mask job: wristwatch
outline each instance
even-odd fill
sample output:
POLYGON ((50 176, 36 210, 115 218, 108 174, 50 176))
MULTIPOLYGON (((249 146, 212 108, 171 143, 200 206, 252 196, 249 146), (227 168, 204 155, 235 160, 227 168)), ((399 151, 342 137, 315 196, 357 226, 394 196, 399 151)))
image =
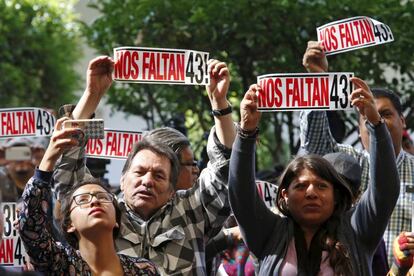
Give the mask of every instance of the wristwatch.
POLYGON ((210 114, 217 117, 226 115, 232 113, 232 107, 229 103, 229 106, 227 108, 223 109, 215 109, 211 110, 210 114))

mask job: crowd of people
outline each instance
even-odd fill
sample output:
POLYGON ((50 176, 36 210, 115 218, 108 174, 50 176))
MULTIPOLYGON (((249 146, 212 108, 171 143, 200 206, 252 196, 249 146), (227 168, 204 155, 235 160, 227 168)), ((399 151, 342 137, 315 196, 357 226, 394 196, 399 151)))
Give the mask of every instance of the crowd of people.
MULTIPOLYGON (((240 107, 240 123, 232 120, 232 107, 227 99, 231 76, 227 64, 214 58, 207 63, 211 81, 206 88, 214 120, 207 143, 208 164, 202 171, 198 169, 189 139, 175 128, 163 127, 149 131, 133 147, 122 169, 119 194, 115 194, 100 180, 93 177, 86 165, 85 152, 88 136, 80 135, 81 129, 61 127, 67 119, 91 119, 105 93, 111 87, 114 62, 109 56, 99 56, 88 64, 86 88, 76 106, 63 108, 50 140, 35 138, 12 138, 2 145, 1 150, 14 147, 27 147, 32 154, 25 160, 1 160, 0 177, 3 202, 22 202, 16 227, 27 251, 30 275, 384 275, 413 275, 414 235, 411 230, 413 194, 408 191, 414 184, 414 156, 408 153, 413 144, 407 133, 400 98, 387 88, 370 88, 360 77, 351 78, 354 88, 349 98, 358 115, 362 150, 337 142, 330 131, 328 117, 325 111, 302 111, 300 115, 301 149, 277 178, 276 209, 269 209, 260 197, 256 185, 256 150, 261 114, 258 110, 258 96, 263 87, 253 83, 244 95, 240 107)), ((328 62, 321 42, 309 41, 302 63, 310 73, 328 72, 328 62)))

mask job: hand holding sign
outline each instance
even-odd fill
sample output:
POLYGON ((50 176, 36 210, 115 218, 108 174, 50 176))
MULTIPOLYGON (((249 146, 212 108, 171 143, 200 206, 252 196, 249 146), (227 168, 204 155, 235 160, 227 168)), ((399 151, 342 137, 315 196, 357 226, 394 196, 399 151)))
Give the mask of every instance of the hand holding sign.
POLYGON ((387 25, 368 17, 362 16, 354 17, 329 23, 317 28, 318 40, 322 42, 324 46, 325 55, 330 55, 362 48, 373 46, 390 42, 394 40, 391 30, 387 25))
POLYGON ((88 66, 87 73, 87 86, 86 88, 87 92, 101 96, 108 90, 112 83, 112 72, 114 68, 114 62, 111 57, 107 56, 99 56, 90 61, 88 66))
POLYGON ((357 88, 351 93, 350 98, 352 105, 356 106, 360 114, 364 117, 371 123, 375 125, 382 119, 376 108, 374 98, 367 84, 362 80, 358 78, 354 77, 350 79, 355 86, 357 88))
POLYGON ((303 65, 307 70, 308 72, 312 73, 316 73, 327 72, 328 70, 328 62, 326 56, 324 52, 323 44, 322 42, 312 41, 308 41, 307 48, 303 57, 303 65))
POLYGON ((254 84, 249 87, 249 90, 245 94, 243 99, 240 105, 240 109, 241 117, 240 126, 243 130, 248 131, 254 131, 258 125, 260 120, 261 114, 258 110, 258 98, 257 94, 262 90, 260 86, 256 84, 254 84))
POLYGON ((208 62, 208 72, 210 76, 210 84, 206 85, 206 89, 208 93, 209 98, 212 105, 212 109, 223 109, 228 107, 227 97, 227 93, 229 88, 230 82, 230 76, 228 68, 225 62, 221 62, 218 60, 210 59, 208 62))
POLYGON ((72 128, 62 129, 63 122, 69 118, 64 117, 57 120, 54 131, 50 140, 49 145, 45 153, 39 166, 39 169, 45 171, 53 171, 56 162, 62 154, 64 150, 72 147, 78 145, 78 141, 73 137, 79 133, 80 129, 72 128))

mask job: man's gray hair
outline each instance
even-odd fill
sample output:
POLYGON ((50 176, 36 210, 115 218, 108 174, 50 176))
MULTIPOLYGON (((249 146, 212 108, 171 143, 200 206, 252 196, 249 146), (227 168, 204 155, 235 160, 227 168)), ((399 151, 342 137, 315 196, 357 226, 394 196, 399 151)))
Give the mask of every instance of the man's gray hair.
POLYGON ((179 159, 181 159, 180 152, 184 147, 190 146, 190 142, 188 138, 183 134, 177 130, 173 128, 167 127, 161 127, 150 131, 144 135, 144 138, 150 140, 155 140, 166 145, 172 149, 179 159))

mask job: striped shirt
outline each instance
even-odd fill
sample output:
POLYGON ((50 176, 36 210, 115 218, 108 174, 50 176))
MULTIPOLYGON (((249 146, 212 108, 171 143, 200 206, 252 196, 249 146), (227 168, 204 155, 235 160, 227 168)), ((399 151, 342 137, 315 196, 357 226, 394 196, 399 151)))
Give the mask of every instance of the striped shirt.
MULTIPOLYGON (((141 219, 138 214, 129 209, 122 196, 118 197, 122 211, 120 235, 116 240, 117 253, 137 257, 145 257, 155 263, 158 269, 162 275, 206 275, 205 254, 205 244, 219 232, 230 213, 227 184, 228 178, 228 169, 231 150, 224 147, 219 141, 213 128, 210 134, 207 146, 207 150, 210 160, 207 166, 201 173, 195 185, 189 190, 177 191, 175 195, 148 220, 141 219)), ((82 179, 88 173, 84 160, 84 142, 82 147, 74 148, 66 152, 58 163, 54 173, 55 189, 58 195, 65 192, 68 186, 82 179)))
MULTIPOLYGON (((325 112, 303 111, 300 115, 300 131, 301 147, 308 153, 323 155, 327 153, 341 151, 349 154, 355 157, 359 163, 362 169, 361 184, 361 191, 365 191, 369 182, 369 153, 365 150, 359 150, 349 145, 341 144, 337 143, 330 132, 328 120, 325 112)), ((396 159, 397 167, 400 179, 400 195, 384 235, 388 257, 388 261, 391 265, 393 256, 392 251, 392 244, 394 239, 403 231, 407 231, 411 232, 412 206, 414 198, 413 190, 414 186, 414 157, 401 150, 396 159)))

